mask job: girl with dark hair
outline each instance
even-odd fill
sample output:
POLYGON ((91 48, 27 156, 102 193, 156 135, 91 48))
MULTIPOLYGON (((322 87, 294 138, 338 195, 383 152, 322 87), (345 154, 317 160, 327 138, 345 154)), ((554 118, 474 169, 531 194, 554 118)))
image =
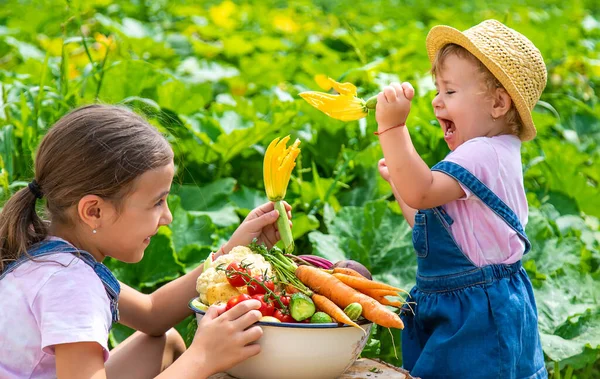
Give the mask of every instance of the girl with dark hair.
MULTIPOLYGON (((153 377, 204 378, 226 369, 259 352, 259 345, 253 344, 262 334, 260 327, 250 327, 260 318, 259 301, 245 301, 225 313, 224 307, 211 307, 201 321, 195 339, 187 351, 182 339, 172 327, 189 315, 188 301, 196 295, 195 284, 203 266, 149 294, 143 294, 119 282, 102 262, 106 256, 129 264, 140 261, 151 238, 161 226, 170 224, 172 217, 166 202, 174 174, 173 152, 167 140, 141 117, 127 109, 113 106, 91 105, 76 109, 59 120, 41 141, 35 162, 35 179, 6 202, 0 215, 0 378, 118 378, 144 378, 153 377), (119 322, 138 331, 108 354, 107 344, 109 331, 113 322, 119 322), (48 220, 43 220, 36 214, 36 201, 45 198, 48 220)), ((278 215, 271 202, 253 210, 217 254, 227 253, 233 246, 249 244, 254 237, 269 247, 280 238, 275 226, 278 215)))

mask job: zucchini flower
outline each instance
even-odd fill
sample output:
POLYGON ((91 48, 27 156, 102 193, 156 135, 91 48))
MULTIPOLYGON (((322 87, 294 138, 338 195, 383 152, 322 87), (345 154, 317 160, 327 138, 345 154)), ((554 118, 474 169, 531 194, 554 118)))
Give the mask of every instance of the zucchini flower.
POLYGON ((323 75, 317 75, 315 79, 321 88, 327 91, 332 88, 339 94, 331 94, 323 92, 313 91, 306 91, 298 94, 310 104, 332 118, 344 121, 348 121, 357 120, 367 116, 369 109, 375 109, 377 100, 375 96, 365 101, 357 97, 357 88, 351 83, 339 83, 332 79, 323 75))
POLYGON ((277 225, 286 253, 292 253, 294 249, 294 243, 287 215, 283 201, 291 175, 292 170, 296 165, 295 160, 300 152, 299 145, 301 141, 298 138, 291 146, 285 147, 291 137, 287 136, 281 139, 278 137, 271 142, 267 149, 265 154, 263 168, 264 182, 267 196, 269 200, 275 202, 275 207, 279 212, 279 216, 277 220, 277 225))

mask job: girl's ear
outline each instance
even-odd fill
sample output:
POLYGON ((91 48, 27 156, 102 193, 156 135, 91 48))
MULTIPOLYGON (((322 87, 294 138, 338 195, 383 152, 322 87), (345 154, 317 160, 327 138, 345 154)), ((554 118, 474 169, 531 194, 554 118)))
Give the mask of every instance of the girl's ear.
POLYGON ((511 108, 512 100, 510 96, 504 88, 497 88, 494 94, 491 115, 494 119, 504 116, 511 108))
POLYGON ((96 195, 86 195, 80 199, 77 208, 77 212, 79 219, 93 230, 97 229, 101 226, 103 219, 105 219, 107 215, 107 209, 108 203, 100 197, 96 195))

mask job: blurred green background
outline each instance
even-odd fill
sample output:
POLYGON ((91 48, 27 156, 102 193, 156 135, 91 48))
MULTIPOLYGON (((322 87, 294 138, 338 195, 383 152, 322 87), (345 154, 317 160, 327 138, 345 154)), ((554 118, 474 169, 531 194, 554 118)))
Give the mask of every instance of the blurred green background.
MULTIPOLYGON (((297 94, 305 90, 319 90, 313 77, 322 74, 358 85, 360 97, 367 98, 392 81, 410 81, 417 90, 408 124, 416 148, 430 166, 449 153, 430 105, 434 93, 424 41, 430 27, 443 23, 463 30, 488 18, 496 18, 529 37, 541 51, 549 71, 548 84, 534 114, 539 136, 521 148, 530 216, 526 231, 534 246, 524 263, 535 287, 543 347, 551 376, 581 378, 600 377, 598 360, 600 351, 600 189, 599 149, 600 135, 600 4, 596 1, 502 1, 354 1, 350 0, 250 1, 49 1, 4 0, 0 8, 0 195, 3 200, 31 180, 35 148, 49 127, 71 108, 93 102, 125 104, 139 112, 169 137, 176 154, 177 173, 170 206, 174 214, 173 224, 160 230, 139 265, 107 262, 121 280, 147 293, 190 270, 226 240, 250 209, 266 201, 262 179, 262 158, 267 144, 278 135, 302 139, 301 152, 286 199, 294 208, 294 232, 299 253, 320 255, 336 260, 346 257, 363 262, 379 280, 408 289, 413 285, 416 266, 409 229, 387 185, 378 175, 376 164, 383 154, 374 135, 374 116, 348 123, 332 120, 304 102, 297 94)), ((400 336, 394 333, 395 351, 388 330, 375 328, 363 355, 400 365, 400 336)), ((118 325, 111 334, 111 345, 117 344, 132 331, 118 325)), ((177 326, 188 338, 194 325, 192 316, 177 326)))

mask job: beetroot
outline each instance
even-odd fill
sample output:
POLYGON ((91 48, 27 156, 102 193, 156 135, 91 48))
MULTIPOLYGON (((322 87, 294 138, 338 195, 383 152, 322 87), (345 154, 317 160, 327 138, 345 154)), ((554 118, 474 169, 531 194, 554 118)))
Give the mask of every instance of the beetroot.
POLYGON ((369 270, 363 265, 359 262, 352 260, 344 260, 336 262, 333 266, 333 268, 339 267, 340 268, 348 268, 352 269, 360 274, 366 278, 370 280, 372 280, 372 276, 369 270))

